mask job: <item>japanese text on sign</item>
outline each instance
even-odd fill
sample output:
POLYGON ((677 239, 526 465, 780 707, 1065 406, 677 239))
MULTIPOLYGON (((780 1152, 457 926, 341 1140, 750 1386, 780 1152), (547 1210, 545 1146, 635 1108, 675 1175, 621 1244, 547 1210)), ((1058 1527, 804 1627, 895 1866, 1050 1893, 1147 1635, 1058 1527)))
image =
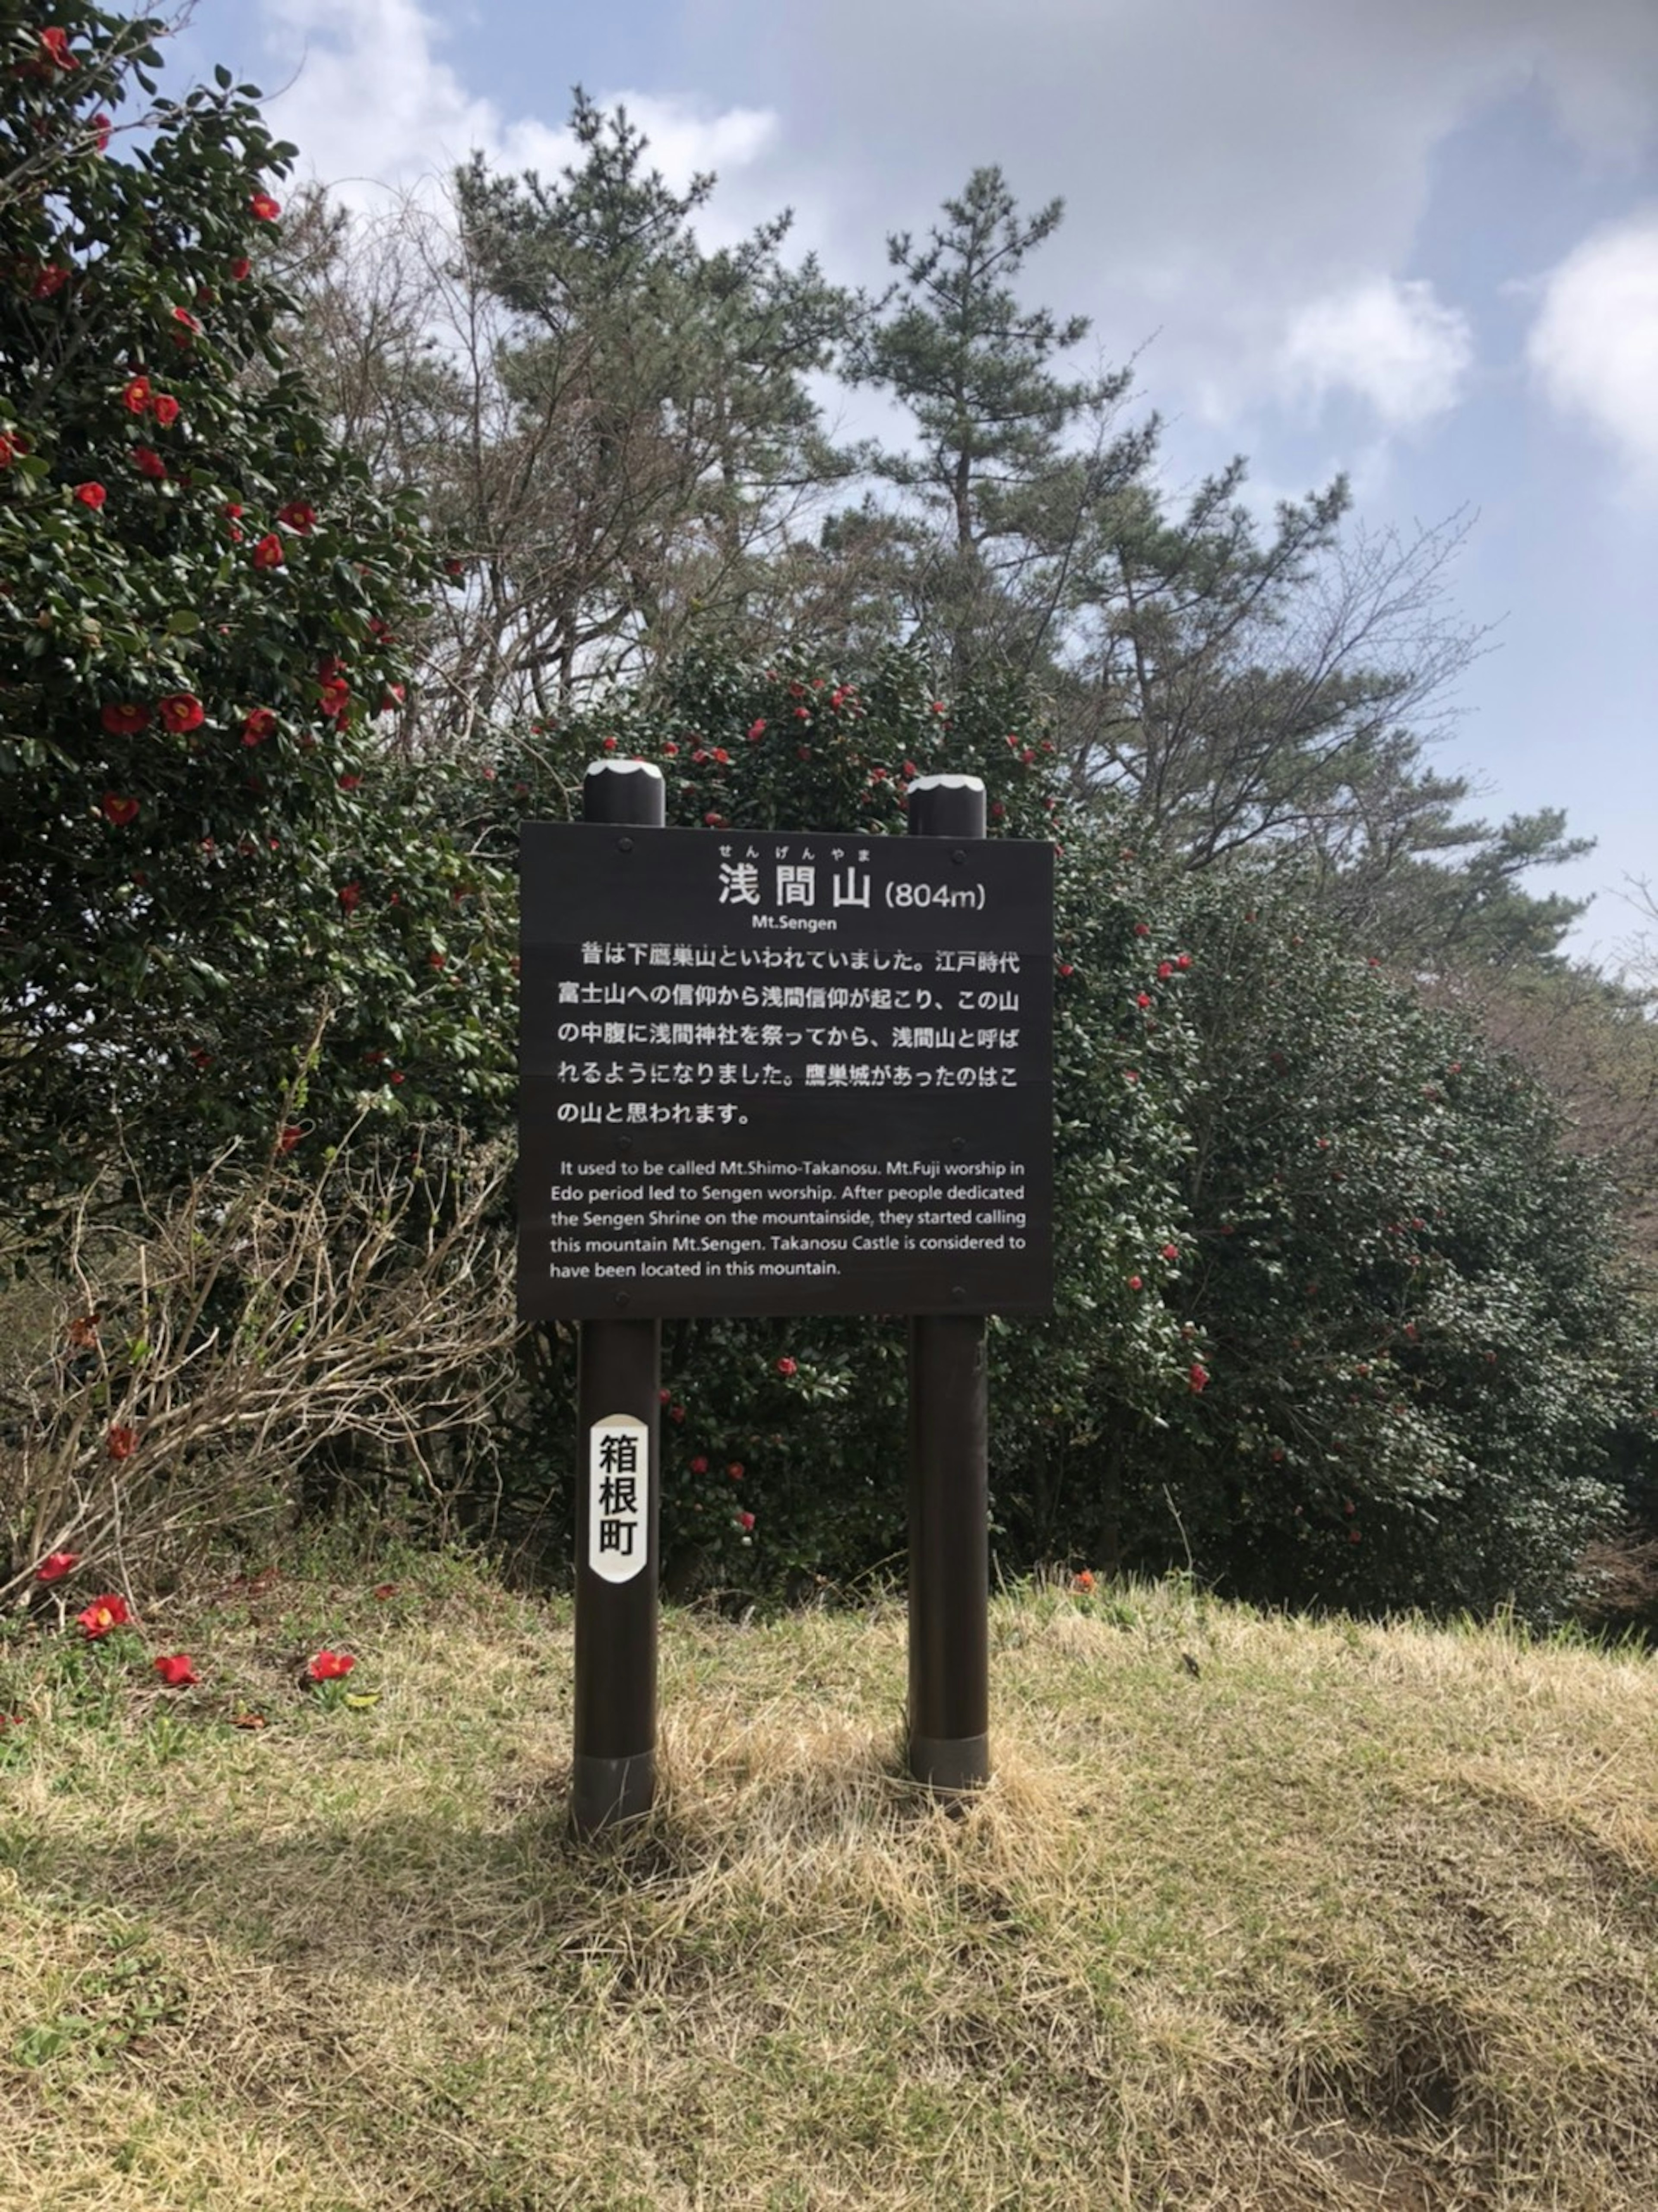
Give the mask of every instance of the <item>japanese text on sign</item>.
POLYGON ((531 825, 525 831, 520 1310, 528 1314, 1040 1310, 1049 1302, 1051 848, 1004 842, 756 837, 531 825))
POLYGON ((612 1415, 593 1424, 589 1433, 588 1567, 612 1583, 629 1581, 646 1566, 648 1544, 649 1433, 646 1423, 630 1415, 612 1415))

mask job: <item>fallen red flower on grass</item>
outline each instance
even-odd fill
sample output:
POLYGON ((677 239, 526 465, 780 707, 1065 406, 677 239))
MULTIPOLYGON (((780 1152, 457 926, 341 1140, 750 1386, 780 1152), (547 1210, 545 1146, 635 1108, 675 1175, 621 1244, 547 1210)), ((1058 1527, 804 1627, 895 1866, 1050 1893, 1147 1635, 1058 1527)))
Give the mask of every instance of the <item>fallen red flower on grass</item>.
POLYGON ((183 1653, 157 1657, 153 1662, 155 1669, 167 1687, 180 1687, 198 1684, 200 1678, 190 1656, 183 1653))
POLYGON ((308 1679, 313 1681, 321 1682, 341 1679, 353 1669, 356 1662, 352 1655, 325 1650, 319 1651, 310 1662, 307 1671, 308 1679))
POLYGON ((95 1599, 76 1616, 78 1623, 89 1640, 100 1638, 112 1628, 130 1623, 131 1616, 124 1598, 117 1594, 107 1594, 95 1599))
POLYGON ((81 1555, 67 1551, 52 1553, 36 1569, 36 1580, 45 1585, 64 1579, 79 1563, 81 1555))

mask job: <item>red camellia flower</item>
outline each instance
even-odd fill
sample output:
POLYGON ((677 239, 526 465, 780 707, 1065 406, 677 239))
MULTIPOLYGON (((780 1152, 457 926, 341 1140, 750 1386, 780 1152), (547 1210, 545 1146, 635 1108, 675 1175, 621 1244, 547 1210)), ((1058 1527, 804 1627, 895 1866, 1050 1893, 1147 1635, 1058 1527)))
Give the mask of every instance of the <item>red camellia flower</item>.
POLYGON ((141 474, 154 481, 165 480, 167 474, 166 464, 153 449, 141 446, 134 448, 132 453, 133 465, 141 474))
POLYGON ((66 1551, 52 1553, 40 1564, 36 1571, 36 1580, 45 1585, 64 1579, 79 1563, 80 1555, 66 1551))
POLYGON ((69 32, 64 27, 48 27, 41 29, 39 35, 40 46, 46 55, 48 64, 64 70, 74 70, 79 67, 79 62, 70 52, 68 47, 69 32))
POLYGON ((172 733, 183 734, 199 727, 204 720, 204 709, 201 702, 193 694, 181 693, 163 697, 158 703, 157 712, 163 726, 172 733))
POLYGON ((189 1655, 179 1654, 157 1657, 152 1664, 166 1686, 176 1688, 197 1684, 200 1678, 189 1655))
POLYGON ((1207 1370, 1199 1363, 1193 1362, 1188 1370, 1189 1385, 1193 1393, 1201 1393, 1210 1378, 1207 1370))
POLYGON ((1059 965, 1058 972, 1063 977, 1068 977, 1074 973, 1073 964, 1067 963, 1063 963, 1059 965))
POLYGON ((1142 921, 1136 923, 1133 927, 1133 933, 1138 937, 1145 937, 1150 934, 1150 926, 1142 921))
POLYGON ((179 342, 187 343, 191 336, 200 333, 202 325, 194 314, 181 306, 175 306, 171 311, 172 318, 180 327, 179 334, 179 342))
POLYGON ((233 280, 239 282, 246 281, 251 274, 251 262, 246 257, 240 257, 232 260, 228 266, 228 272, 233 280))
POLYGON ((1127 1286, 1133 1291, 1138 1291, 1143 1288, 1143 1278, 1138 1274, 1131 1274, 1127 1279, 1127 1286))
POLYGON ((736 1524, 741 1528, 744 1533, 751 1531, 756 1524, 756 1516, 751 1511, 742 1510, 736 1516, 736 1524))
POLYGON ((729 1480, 738 1481, 744 1478, 744 1468, 741 1462, 730 1462, 726 1470, 729 1480))
POLYGON ((750 742, 756 742, 764 733, 767 725, 765 718, 757 718, 749 727, 746 734, 750 742))
POLYGON ((704 825, 712 828, 720 828, 725 826, 725 817, 716 811, 711 811, 704 814, 704 825))
POLYGON ((277 520, 301 534, 309 534, 315 526, 317 515, 314 507, 305 501, 295 501, 288 503, 278 511, 277 520))
POLYGON ((1173 963, 1166 960, 1158 964, 1156 973, 1157 980, 1163 981, 1169 980, 1174 973, 1173 963))
POLYGON ((695 1475, 705 1475, 708 1472, 709 1463, 706 1456, 700 1455, 692 1458, 689 1463, 689 1471, 695 1475))
POLYGON ((319 689, 319 702, 320 711, 337 722, 343 720, 349 714, 351 696, 349 684, 343 676, 332 675, 322 683, 319 689))
POLYGON ((1095 1578, 1090 1571, 1084 1569, 1078 1573, 1074 1578, 1074 1585, 1076 1589, 1085 1594, 1091 1592, 1095 1587, 1095 1578))
POLYGON ((254 568, 264 570, 272 570, 284 564, 285 555, 282 538, 274 533, 267 533, 260 538, 254 550, 252 558, 254 568))
POLYGON ((280 204, 270 196, 262 191, 253 193, 249 203, 250 212, 259 221, 276 221, 281 212, 280 204))
POLYGON ((106 1449, 109 1457, 120 1462, 130 1456, 136 1448, 137 1439, 135 1431, 128 1425, 118 1425, 111 1427, 107 1433, 106 1449))
POLYGON ((180 409, 179 400, 170 394, 156 393, 152 400, 150 411, 158 425, 164 428, 172 427, 179 418, 180 409))
POLYGON ((20 450, 15 441, 8 434, 0 433, 0 470, 9 468, 20 450))
POLYGON ((341 906, 348 914, 353 912, 360 902, 361 892, 359 884, 354 881, 340 887, 337 895, 341 906))
POLYGON ((1149 994, 1144 993, 1137 994, 1135 1002, 1138 1007, 1142 1010, 1147 1009, 1151 1006, 1152 1001, 1149 994))
POLYGON ((127 410, 136 416, 141 416, 149 410, 152 397, 152 387, 149 377, 140 374, 131 378, 124 388, 122 395, 123 403, 127 410))
POLYGON ((362 780, 361 775, 349 774, 342 774, 337 779, 337 787, 346 792, 353 791, 360 786, 362 780))
POLYGON ((778 1358, 775 1364, 776 1370, 779 1375, 786 1378, 794 1376, 798 1370, 796 1361, 792 1358, 785 1356, 778 1358))
POLYGON ((247 746, 255 746, 274 735, 276 726, 276 711, 266 707, 252 709, 245 717, 242 728, 243 744, 247 746))
POLYGON ((106 733, 118 736, 129 736, 137 734, 148 726, 150 720, 149 709, 136 702, 108 702, 100 708, 100 724, 106 733))
POLYGON ((49 264, 42 267, 35 276, 31 289, 33 296, 41 301, 55 295, 67 282, 70 273, 68 269, 56 264, 49 264))
POLYGON ((107 820, 115 827, 124 827, 135 819, 140 810, 139 802, 137 799, 118 796, 112 793, 106 793, 100 802, 101 810, 107 820))
POLYGON ((112 1629, 130 1623, 131 1616, 124 1598, 118 1594, 107 1594, 95 1599, 77 1615, 77 1620, 88 1638, 94 1640, 105 1635, 112 1629))
POLYGON ((72 495, 76 501, 95 512, 104 506, 107 495, 106 487, 94 481, 89 481, 76 487, 72 495))
POLYGON ((1169 1243, 1161 1248, 1161 1257, 1167 1261, 1173 1262, 1179 1259, 1179 1249, 1174 1243, 1169 1243))
POLYGON ((668 1408, 669 1419, 677 1424, 683 1424, 686 1417, 686 1411, 683 1405, 671 1404, 668 1408))
POLYGON ((100 153, 106 151, 113 127, 112 119, 108 114, 100 112, 91 117, 89 126, 94 132, 97 150, 100 153))
POLYGON ((1191 955, 1185 953, 1181 953, 1176 957, 1175 964, 1177 969, 1183 970, 1189 969, 1192 964, 1191 955))
POLYGON ((355 1666, 355 1656, 348 1653, 337 1652, 325 1649, 319 1651, 310 1661, 307 1672, 310 1680, 319 1682, 340 1679, 349 1674, 355 1666))

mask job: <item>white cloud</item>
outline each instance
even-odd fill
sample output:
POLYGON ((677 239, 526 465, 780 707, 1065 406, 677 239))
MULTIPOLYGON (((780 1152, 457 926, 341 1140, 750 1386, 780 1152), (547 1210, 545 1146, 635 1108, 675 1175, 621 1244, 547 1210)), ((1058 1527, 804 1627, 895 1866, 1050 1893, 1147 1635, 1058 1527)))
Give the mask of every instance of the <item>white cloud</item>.
POLYGON ((1638 472, 1644 488, 1658 488, 1658 208, 1652 208, 1588 238, 1549 273, 1527 345, 1529 364, 1552 403, 1564 410, 1586 418, 1638 472))
MULTIPOLYGON (((264 0, 265 43, 282 90, 268 103, 274 125, 297 142, 307 165, 350 204, 374 204, 383 188, 409 188, 445 176, 474 149, 483 151, 494 169, 556 174, 577 151, 568 131, 531 115, 508 118, 494 101, 471 94, 437 48, 465 24, 439 21, 419 0, 264 0)), ((700 170, 740 171, 762 157, 777 133, 776 117, 768 109, 738 106, 712 114, 682 99, 624 93, 601 96, 606 108, 620 101, 650 142, 648 160, 677 189, 700 170)), ((722 242, 722 225, 713 210, 701 225, 713 243, 722 242)))
POLYGON ((1280 356, 1280 373, 1290 386, 1321 398, 1331 392, 1351 392, 1368 402, 1390 428, 1410 428, 1451 409, 1461 397, 1474 354, 1469 325, 1461 313, 1439 303, 1427 283, 1376 276, 1313 301, 1294 314, 1280 356))
MULTIPOLYGON (((835 178, 821 207, 803 204, 802 234, 836 275, 881 284, 884 229, 925 229, 975 163, 999 162, 1026 211, 1063 191, 1068 219, 1031 270, 1032 297, 1091 313, 1107 354, 1120 362, 1151 340, 1145 367, 1161 399, 1217 429, 1243 424, 1281 389, 1284 336, 1303 303, 1338 297, 1358 272, 1420 267, 1444 149, 1491 111, 1517 101, 1543 111, 1599 176, 1652 144, 1658 123, 1658 8, 1643 0, 835 0, 829 7, 778 6, 775 0, 679 0, 681 55, 706 52, 734 96, 805 86, 768 163, 780 198, 802 201, 801 179, 835 178)), ((1445 385, 1455 341, 1400 312, 1392 321, 1415 330, 1388 392, 1395 406, 1432 409, 1445 385)))

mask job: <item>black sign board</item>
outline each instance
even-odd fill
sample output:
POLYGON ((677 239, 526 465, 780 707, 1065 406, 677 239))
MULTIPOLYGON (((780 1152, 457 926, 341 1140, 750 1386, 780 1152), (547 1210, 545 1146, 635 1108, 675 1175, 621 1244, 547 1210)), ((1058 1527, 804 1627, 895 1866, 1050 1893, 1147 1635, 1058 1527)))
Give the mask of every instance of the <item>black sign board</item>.
POLYGON ((1053 851, 1045 842, 526 823, 521 841, 521 1047, 519 1312, 525 1320, 854 1313, 1033 1312, 1051 1306, 1053 851))

